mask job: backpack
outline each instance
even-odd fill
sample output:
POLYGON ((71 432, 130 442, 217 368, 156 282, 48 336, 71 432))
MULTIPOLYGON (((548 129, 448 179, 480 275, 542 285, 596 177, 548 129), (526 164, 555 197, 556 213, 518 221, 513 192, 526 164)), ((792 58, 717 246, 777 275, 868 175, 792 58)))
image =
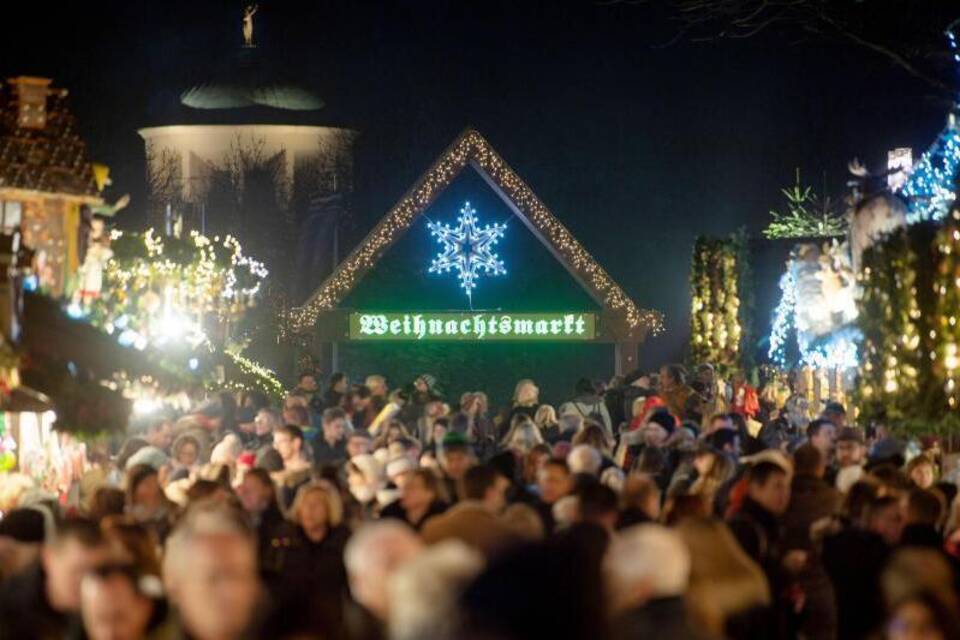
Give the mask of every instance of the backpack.
POLYGON ((593 405, 588 406, 590 412, 586 413, 581 409, 581 404, 575 401, 574 400, 573 405, 585 420, 590 420, 596 423, 605 429, 606 429, 606 422, 604 419, 601 409, 602 405, 602 400, 593 405))

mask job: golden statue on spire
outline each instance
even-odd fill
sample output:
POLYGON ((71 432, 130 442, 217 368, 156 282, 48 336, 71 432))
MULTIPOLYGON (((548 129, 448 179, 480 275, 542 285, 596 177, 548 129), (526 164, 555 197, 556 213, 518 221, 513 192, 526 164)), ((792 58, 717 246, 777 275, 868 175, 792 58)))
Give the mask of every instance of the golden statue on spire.
POLYGON ((258 9, 258 5, 253 3, 245 5, 242 21, 242 31, 244 42, 244 47, 252 48, 256 46, 253 41, 254 28, 253 23, 253 17, 256 13, 258 9))

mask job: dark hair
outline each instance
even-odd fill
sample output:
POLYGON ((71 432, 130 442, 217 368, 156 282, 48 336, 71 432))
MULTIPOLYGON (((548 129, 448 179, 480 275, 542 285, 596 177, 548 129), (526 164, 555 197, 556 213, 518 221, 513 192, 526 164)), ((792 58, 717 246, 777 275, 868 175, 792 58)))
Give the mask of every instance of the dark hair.
POLYGON ((265 445, 258 450, 255 462, 256 468, 262 469, 268 472, 284 470, 284 465, 280 455, 271 445, 265 445))
POLYGON ((407 480, 408 482, 414 478, 419 478, 423 483, 426 489, 434 494, 436 500, 444 502, 449 502, 449 497, 445 485, 440 479, 436 472, 428 468, 418 468, 413 471, 411 477, 407 480))
POLYGON ((88 515, 91 520, 98 523, 106 517, 116 515, 122 515, 124 512, 126 497, 124 492, 119 488, 107 486, 102 486, 97 488, 91 499, 90 505, 88 511, 88 515))
POLYGON ((501 476, 500 472, 494 467, 488 464, 482 464, 471 467, 467 470, 462 479, 460 485, 461 498, 465 500, 469 499, 482 500, 489 489, 495 486, 497 478, 501 476))
POLYGON ((103 545, 105 541, 100 526, 89 519, 76 517, 63 520, 56 528, 50 546, 59 547, 71 539, 86 548, 94 548, 103 545))
POLYGON ((302 382, 302 380, 306 377, 311 377, 316 378, 316 372, 314 371, 302 371, 298 376, 298 382, 302 382))
POLYGON ((618 498, 616 493, 610 488, 600 483, 588 483, 581 487, 577 493, 580 518, 585 521, 593 521, 618 510, 618 498))
POLYGON ((766 485, 770 478, 777 474, 786 476, 787 472, 784 468, 777 464, 769 461, 760 461, 751 466, 748 472, 748 480, 750 484, 755 485, 762 486, 766 485))
POLYGON ((144 464, 139 464, 131 467, 127 470, 126 477, 126 486, 127 500, 128 504, 132 504, 135 491, 140 484, 151 476, 158 476, 158 471, 150 465, 144 464))
POLYGON ((334 386, 347 378, 346 374, 340 372, 336 372, 330 375, 328 384, 328 388, 333 389, 334 386))
POLYGON ((294 420, 303 425, 308 425, 310 422, 310 418, 309 411, 304 407, 299 405, 295 405, 285 408, 283 411, 294 416, 294 420))
POLYGON ((116 462, 118 468, 122 470, 125 469, 127 461, 140 449, 148 445, 148 442, 144 438, 138 437, 131 437, 125 441, 118 452, 116 462))
POLYGON ((877 483, 869 480, 861 480, 854 483, 850 488, 844 501, 844 511, 851 520, 859 520, 862 516, 868 504, 877 498, 879 487, 877 483))
POLYGON ((275 433, 283 433, 295 440, 298 439, 302 442, 304 441, 304 435, 302 429, 298 426, 289 424, 278 427, 275 431, 275 433))
POLYGON ((921 489, 913 489, 908 495, 908 502, 907 506, 910 524, 922 524, 935 526, 938 525, 943 515, 944 507, 945 506, 940 496, 932 491, 921 489))
POLYGON ((706 436, 705 442, 718 452, 722 452, 725 446, 730 445, 736 447, 739 434, 735 431, 731 429, 720 429, 706 436))
POLYGON ((367 386, 359 384, 355 384, 351 387, 350 394, 360 397, 361 399, 365 399, 371 397, 371 391, 367 386))
POLYGON ((323 424, 328 424, 340 419, 346 419, 346 413, 341 407, 331 407, 326 409, 325 409, 322 415, 322 420, 323 424))
POLYGON ((596 394, 596 388, 593 382, 587 378, 580 378, 575 385, 575 393, 579 395, 596 394))
POLYGON ((806 431, 807 438, 810 439, 818 435, 821 430, 824 426, 834 426, 833 422, 824 418, 819 418, 811 421, 808 425, 806 431))
POLYGON ((820 451, 810 443, 806 443, 798 448, 794 453, 794 466, 795 474, 799 476, 814 476, 823 464, 823 457, 820 451))
POLYGON ((664 367, 664 370, 671 379, 680 384, 685 384, 687 375, 686 369, 680 364, 669 364, 664 367))
POLYGON ((207 499, 225 488, 223 483, 215 480, 197 479, 186 491, 187 500, 191 504, 201 500, 207 499))
POLYGON ((439 426, 449 429, 450 425, 450 420, 448 416, 442 416, 435 419, 433 425, 434 427, 439 426))
POLYGON ((876 497, 865 505, 863 512, 863 522, 869 525, 869 521, 880 512, 891 507, 899 507, 900 503, 900 498, 890 495, 885 495, 876 497))

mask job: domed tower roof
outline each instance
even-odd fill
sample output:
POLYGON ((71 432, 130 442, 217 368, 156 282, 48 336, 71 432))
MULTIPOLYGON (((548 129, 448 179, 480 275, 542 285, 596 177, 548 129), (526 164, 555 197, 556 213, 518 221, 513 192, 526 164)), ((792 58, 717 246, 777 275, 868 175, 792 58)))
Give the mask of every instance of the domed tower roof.
POLYGON ((251 107, 263 107, 291 111, 315 111, 324 107, 324 101, 311 90, 275 71, 253 47, 245 47, 229 60, 226 66, 216 71, 208 78, 204 78, 180 94, 180 103, 194 109, 241 109, 251 107))

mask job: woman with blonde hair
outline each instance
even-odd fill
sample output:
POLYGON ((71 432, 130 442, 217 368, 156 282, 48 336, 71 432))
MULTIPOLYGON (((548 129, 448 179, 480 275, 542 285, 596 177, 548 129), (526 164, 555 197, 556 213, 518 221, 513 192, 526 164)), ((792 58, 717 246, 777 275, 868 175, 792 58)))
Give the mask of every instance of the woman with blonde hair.
POLYGON ((530 379, 522 379, 516 384, 511 405, 504 408, 497 420, 498 437, 502 440, 511 427, 516 416, 521 414, 533 421, 540 406, 539 395, 539 389, 534 381, 530 379))
POLYGON ((279 601, 301 594, 319 598, 326 602, 326 597, 340 598, 346 587, 346 576, 342 558, 350 532, 344 524, 343 504, 338 489, 327 480, 313 480, 301 486, 298 490, 288 513, 289 522, 272 540, 264 563, 269 585, 279 601))
POLYGON ((691 576, 686 596, 690 610, 703 627, 712 635, 734 639, 762 637, 765 611, 772 601, 770 591, 764 572, 741 548, 725 524, 717 519, 690 517, 682 520, 675 529, 691 552, 691 576))
POLYGON ((554 443, 559 440, 561 435, 557 413, 554 407, 548 404, 543 404, 537 410, 534 417, 534 421, 545 441, 550 443, 554 443))

